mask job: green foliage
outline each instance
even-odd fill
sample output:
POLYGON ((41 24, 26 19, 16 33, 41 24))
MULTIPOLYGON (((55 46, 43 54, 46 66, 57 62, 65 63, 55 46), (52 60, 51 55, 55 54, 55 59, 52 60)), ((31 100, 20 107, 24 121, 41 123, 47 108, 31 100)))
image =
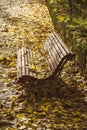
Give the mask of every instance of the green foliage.
MULTIPOLYGON (((86 19, 87 13, 86 9, 87 1, 85 0, 75 0, 71 1, 71 5, 69 4, 69 0, 50 0, 50 7, 52 11, 51 11, 55 27, 58 32, 64 40, 65 42, 66 40, 67 44, 69 44, 73 50, 74 52, 75 50, 77 62, 80 62, 82 58, 81 55, 85 54, 85 59, 86 59, 87 55, 87 54, 84 53, 87 53, 87 17, 86 19), (70 11, 71 8, 71 13, 70 11)), ((86 60, 85 61, 83 66, 86 66, 86 60)))

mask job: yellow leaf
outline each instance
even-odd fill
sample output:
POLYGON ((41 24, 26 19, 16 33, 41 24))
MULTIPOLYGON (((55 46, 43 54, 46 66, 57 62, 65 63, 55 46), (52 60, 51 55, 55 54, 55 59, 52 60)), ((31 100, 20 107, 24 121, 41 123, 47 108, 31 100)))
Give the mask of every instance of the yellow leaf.
POLYGON ((12 77, 13 75, 11 71, 9 71, 8 74, 9 77, 12 77))
POLYGON ((39 114, 35 111, 32 113, 35 115, 39 114))
POLYGON ((17 95, 13 95, 12 98, 12 100, 14 100, 18 98, 18 96, 17 95))
POLYGON ((26 125, 30 124, 29 123, 29 121, 27 120, 23 123, 26 125))
POLYGON ((4 59, 4 57, 2 56, 0 56, 0 61, 1 63, 4 59))
POLYGON ((44 77, 44 75, 42 74, 37 75, 39 76, 39 78, 43 79, 44 77))
POLYGON ((16 28, 15 30, 14 28, 14 34, 18 33, 17 32, 16 28))
POLYGON ((33 69, 35 69, 35 65, 33 63, 31 67, 33 69))
POLYGON ((39 65, 38 70, 42 70, 42 67, 40 66, 39 65))
POLYGON ((58 125, 59 124, 53 124, 53 128, 55 128, 56 129, 58 125))
POLYGON ((45 51, 41 54, 44 56, 48 53, 45 51))
POLYGON ((15 63, 12 63, 12 62, 8 65, 11 67, 15 67, 15 63))
POLYGON ((26 115, 23 113, 19 114, 18 113, 17 117, 19 120, 26 121, 27 119, 26 115))
POLYGON ((42 110, 46 112, 49 110, 50 105, 46 105, 48 106, 41 106, 42 110))

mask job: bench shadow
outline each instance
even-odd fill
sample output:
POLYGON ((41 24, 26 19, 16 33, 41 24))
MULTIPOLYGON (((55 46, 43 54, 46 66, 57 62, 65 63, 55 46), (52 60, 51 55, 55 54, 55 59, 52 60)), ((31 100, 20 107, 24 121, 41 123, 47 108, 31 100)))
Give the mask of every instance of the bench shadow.
POLYGON ((78 90, 77 85, 76 86, 75 82, 71 81, 73 82, 69 85, 64 82, 61 78, 54 78, 52 79, 51 79, 43 81, 31 80, 27 80, 26 82, 22 80, 21 84, 24 90, 25 90, 26 96, 25 94, 23 98, 23 94, 22 97, 24 100, 24 97, 27 101, 31 102, 36 101, 34 102, 38 102, 42 101, 43 98, 48 98, 52 99, 53 97, 55 98, 57 98, 62 99, 60 100, 64 102, 63 106, 67 109, 70 107, 69 104, 67 104, 65 103, 67 99, 68 101, 72 102, 74 102, 72 103, 76 105, 73 107, 75 107, 79 108, 81 104, 84 104, 86 107, 87 103, 84 100, 84 96, 81 91, 82 90, 78 90), (33 94, 33 97, 30 95, 33 94))

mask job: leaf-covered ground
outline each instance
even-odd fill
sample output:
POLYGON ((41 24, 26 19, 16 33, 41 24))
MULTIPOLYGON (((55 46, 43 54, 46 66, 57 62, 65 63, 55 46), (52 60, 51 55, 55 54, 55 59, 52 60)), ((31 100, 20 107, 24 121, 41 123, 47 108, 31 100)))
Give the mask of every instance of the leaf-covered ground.
POLYGON ((87 130, 87 83, 85 79, 80 74, 78 69, 73 62, 67 63, 63 70, 61 74, 61 78, 57 78, 50 80, 44 82, 30 81, 19 83, 16 82, 17 72, 16 68, 17 56, 17 48, 20 47, 27 46, 33 48, 40 49, 43 45, 44 41, 50 33, 54 32, 54 28, 46 6, 44 1, 36 0, 28 1, 30 0, 20 0, 15 2, 15 0, 0 0, 0 57, 0 130, 87 130))

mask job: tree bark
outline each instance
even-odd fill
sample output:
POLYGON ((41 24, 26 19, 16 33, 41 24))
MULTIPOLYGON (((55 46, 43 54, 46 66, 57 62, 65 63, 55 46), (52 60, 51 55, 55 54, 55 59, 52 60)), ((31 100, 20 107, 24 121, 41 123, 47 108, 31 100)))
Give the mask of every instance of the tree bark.
POLYGON ((69 6, 69 11, 70 17, 70 21, 72 21, 72 15, 73 11, 72 2, 71 0, 68 0, 69 6))

